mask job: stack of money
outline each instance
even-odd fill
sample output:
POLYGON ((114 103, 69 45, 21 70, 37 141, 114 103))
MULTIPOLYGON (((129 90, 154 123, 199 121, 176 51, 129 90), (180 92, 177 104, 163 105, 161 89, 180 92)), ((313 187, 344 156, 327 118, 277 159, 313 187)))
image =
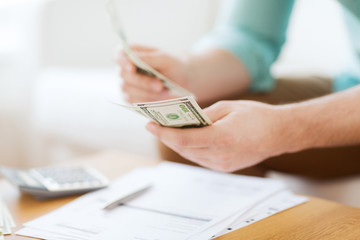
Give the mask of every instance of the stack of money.
POLYGON ((112 26, 113 26, 114 30, 119 38, 121 44, 124 52, 129 60, 137 67, 137 71, 140 73, 152 76, 157 78, 161 80, 166 88, 168 88, 173 95, 180 96, 188 96, 188 95, 192 96, 193 94, 172 81, 165 76, 154 69, 143 61, 132 51, 130 46, 128 42, 123 28, 121 22, 119 15, 113 0, 108 0, 108 11, 112 26))
POLYGON ((132 106, 129 106, 118 104, 125 108, 138 113, 163 126, 170 127, 200 127, 207 126, 212 124, 210 120, 203 112, 193 97, 194 95, 189 91, 183 88, 166 77, 141 60, 132 50, 127 40, 114 0, 108 0, 108 12, 111 22, 113 28, 119 38, 121 45, 126 56, 137 68, 137 72, 155 77, 161 80, 166 88, 168 88, 171 94, 179 96, 184 96, 176 99, 155 102, 137 103, 132 106))
POLYGON ((12 230, 15 226, 15 223, 10 213, 3 200, 0 197, 0 240, 2 240, 4 239, 4 235, 11 234, 12 230))
POLYGON ((116 104, 121 106, 125 108, 138 113, 157 123, 162 126, 169 127, 179 128, 186 127, 202 127, 207 126, 212 124, 211 120, 209 119, 199 106, 192 96, 188 96, 167 100, 161 101, 140 103, 136 103, 131 106, 128 106, 116 103, 116 104))

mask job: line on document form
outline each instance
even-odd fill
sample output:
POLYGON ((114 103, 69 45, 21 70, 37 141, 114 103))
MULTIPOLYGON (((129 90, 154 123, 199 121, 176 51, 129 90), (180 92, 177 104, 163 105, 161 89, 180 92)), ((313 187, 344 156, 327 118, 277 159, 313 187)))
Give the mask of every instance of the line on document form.
POLYGON ((87 233, 92 234, 98 234, 98 232, 88 230, 80 228, 73 227, 68 225, 62 224, 56 224, 56 226, 58 226, 71 229, 87 233))
POLYGON ((123 206, 124 206, 135 209, 146 211, 152 212, 165 215, 173 216, 183 218, 194 220, 206 222, 210 222, 212 219, 205 218, 201 218, 189 216, 173 213, 171 213, 163 211, 153 209, 145 208, 124 204, 123 206))

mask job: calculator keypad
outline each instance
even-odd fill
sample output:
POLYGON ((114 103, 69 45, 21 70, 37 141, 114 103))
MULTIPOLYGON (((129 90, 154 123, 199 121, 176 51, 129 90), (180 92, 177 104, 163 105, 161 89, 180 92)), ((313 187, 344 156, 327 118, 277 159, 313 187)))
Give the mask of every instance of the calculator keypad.
POLYGON ((61 191, 65 190, 94 188, 106 186, 108 182, 106 178, 104 177, 94 169, 87 167, 58 167, 54 167, 36 168, 31 170, 31 174, 37 179, 41 182, 51 191, 61 191))

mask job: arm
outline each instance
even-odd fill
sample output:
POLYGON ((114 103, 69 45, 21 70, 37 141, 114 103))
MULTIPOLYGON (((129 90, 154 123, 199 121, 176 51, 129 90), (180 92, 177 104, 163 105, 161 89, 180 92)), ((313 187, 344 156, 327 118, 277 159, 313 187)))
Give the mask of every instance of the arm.
POLYGON ((360 142, 360 86, 358 86, 353 88, 324 97, 296 104, 282 106, 283 110, 285 114, 293 115, 290 122, 287 125, 299 126, 298 141, 295 138, 292 149, 296 151, 309 148, 337 146, 359 144, 360 142))
POLYGON ((226 101, 217 103, 206 109, 206 113, 215 124, 199 129, 177 129, 165 128, 152 123, 147 124, 147 129, 163 141, 167 145, 186 158, 206 167, 229 172, 252 166, 270 157, 311 148, 360 144, 360 86, 348 90, 317 99, 295 104, 276 106, 248 101, 226 101))
MULTIPOLYGON (((293 5, 293 0, 226 0, 213 31, 205 37, 194 47, 194 51, 185 59, 177 59, 162 53, 155 49, 142 48, 136 47, 138 55, 147 63, 174 81, 193 92, 197 96, 200 103, 213 102, 223 99, 236 93, 237 95, 250 89, 254 91, 266 91, 271 89, 273 82, 269 72, 270 67, 277 57, 285 40, 286 31, 288 19, 293 5)), ((160 82, 137 73, 131 65, 121 53, 119 63, 122 68, 122 77, 124 81, 123 91, 130 96, 131 101, 141 100, 146 101, 157 100, 174 97, 167 94, 166 89, 159 87, 160 82)))
MULTIPOLYGON (((215 88, 208 91, 211 92, 219 91, 224 85, 229 84, 228 89, 232 89, 232 92, 225 89, 224 94, 231 93, 237 90, 237 95, 242 92, 249 90, 254 91, 270 91, 273 85, 273 80, 270 74, 270 70, 271 64, 275 61, 279 54, 282 46, 285 41, 289 17, 294 3, 294 0, 225 0, 214 28, 211 32, 197 43, 194 47, 194 56, 205 54, 209 51, 216 49, 220 49, 225 51, 234 56, 243 70, 236 73, 232 76, 218 76, 212 77, 207 74, 208 68, 200 68, 192 67, 192 69, 200 69, 194 77, 196 83, 202 83, 203 86, 208 82, 215 88), (239 85, 242 80, 246 84, 239 85)), ((219 63, 216 68, 226 68, 226 64, 219 63)), ((222 98, 218 98, 214 100, 219 100, 222 98)), ((229 72, 233 71, 229 68, 229 72)), ((206 64, 201 65, 206 67, 206 64)))
MULTIPOLYGON (((139 57, 169 78, 194 93, 200 105, 209 105, 217 100, 227 96, 240 93, 248 88, 250 84, 250 78, 244 66, 239 62, 237 58, 230 53, 220 49, 210 49, 199 54, 193 54, 183 59, 178 59, 164 53, 159 50, 137 46, 133 47, 139 57)), ((121 53, 118 59, 121 70, 121 75, 124 82, 122 88, 124 92, 128 95, 128 102, 143 102, 161 100, 172 98, 178 96, 171 96, 159 80, 154 78, 137 73, 134 65, 121 53)))

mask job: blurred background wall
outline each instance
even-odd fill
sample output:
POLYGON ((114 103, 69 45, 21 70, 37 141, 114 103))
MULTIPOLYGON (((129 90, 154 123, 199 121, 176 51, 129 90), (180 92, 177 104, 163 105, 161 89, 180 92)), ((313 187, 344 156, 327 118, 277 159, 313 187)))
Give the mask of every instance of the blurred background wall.
POLYGON ((23 164, 27 157, 25 151, 27 134, 30 129, 30 124, 29 120, 30 112, 30 100, 31 90, 36 79, 38 68, 38 41, 39 17, 41 13, 41 6, 40 2, 32 2, 6 1, 2 0, 0 3, 0 163, 6 163, 14 165, 18 165, 23 164))
MULTIPOLYGON (((114 148, 146 155, 156 156, 156 151, 151 137, 142 127, 146 121, 112 105, 107 101, 119 95, 119 81, 113 58, 118 40, 112 30, 107 16, 105 0, 0 0, 0 121, 0 162, 12 165, 40 165, 103 149, 114 148)), ((135 1, 119 0, 120 13, 129 38, 134 42, 160 47, 174 54, 183 54, 202 34, 210 29, 218 7, 216 1, 175 1, 155 0, 151 1, 139 0, 135 1)))
MULTIPOLYGON (((157 153, 153 137, 143 129, 146 120, 110 104, 108 100, 121 96, 116 66, 113 61, 117 40, 111 29, 106 13, 106 0, 0 0, 0 164, 23 166, 38 166, 76 157, 107 149, 115 149, 155 157, 157 153)), ((332 76, 342 69, 349 59, 348 41, 339 5, 335 0, 297 0, 288 31, 288 40, 280 57, 272 69, 274 76, 295 75, 319 75, 332 76)), ((175 55, 185 54, 194 42, 211 29, 222 0, 118 0, 122 19, 128 36, 133 43, 140 43, 161 48, 175 55)), ((331 191, 298 187, 301 191, 326 197, 332 198, 331 191)), ((352 191, 348 191, 346 199, 339 200, 351 204, 356 200, 352 191)))

